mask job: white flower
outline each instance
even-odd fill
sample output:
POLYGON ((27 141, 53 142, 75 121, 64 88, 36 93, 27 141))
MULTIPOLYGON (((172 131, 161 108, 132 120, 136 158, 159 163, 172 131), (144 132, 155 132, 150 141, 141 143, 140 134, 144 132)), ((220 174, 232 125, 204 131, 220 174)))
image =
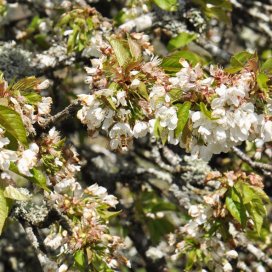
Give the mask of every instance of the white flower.
POLYGON ((116 123, 112 128, 109 133, 109 136, 111 139, 110 143, 111 149, 117 149, 118 147, 122 147, 122 141, 121 137, 128 138, 132 137, 133 134, 129 124, 125 123, 116 123))
POLYGON ((148 124, 148 123, 140 121, 136 121, 136 122, 133 129, 133 135, 136 139, 137 138, 145 137, 148 132, 149 129, 148 124))
POLYGON ((71 179, 64 179, 56 184, 54 187, 55 192, 60 193, 67 191, 67 189, 71 188, 74 183, 75 183, 75 179, 73 178, 69 178, 71 179))
POLYGON ((223 271, 226 272, 232 272, 233 270, 233 269, 230 263, 226 261, 224 265, 223 266, 223 271))
POLYGON ((126 92, 124 91, 119 91, 116 96, 117 98, 117 105, 118 107, 121 103, 122 106, 127 106, 126 96, 126 92))
POLYGON ((47 79, 45 80, 39 84, 37 85, 37 89, 42 90, 43 89, 47 89, 49 87, 50 83, 51 82, 47 79))
POLYGON ((57 235, 53 237, 50 235, 44 240, 44 244, 49 247, 55 250, 59 248, 61 246, 63 238, 62 237, 60 234, 57 234, 57 235))
POLYGON ((0 169, 3 170, 8 170, 10 165, 10 162, 15 162, 18 158, 16 152, 11 150, 4 149, 0 149, 0 169))
POLYGON ((84 67, 84 68, 86 71, 88 75, 95 75, 98 71, 99 70, 95 67, 90 67, 92 68, 88 67, 84 67))
POLYGON ((104 202, 110 206, 115 208, 115 207, 118 203, 118 201, 116 197, 112 195, 106 195, 103 199, 104 202))
POLYGON ((150 248, 146 251, 146 255, 147 257, 152 259, 153 260, 162 259, 160 258, 164 257, 164 253, 158 248, 156 247, 148 247, 150 248))
POLYGON ((156 113, 158 118, 159 118, 161 126, 170 129, 168 130, 173 130, 177 127, 177 123, 178 121, 176 109, 173 107, 167 108, 166 106, 162 106, 162 107, 158 109, 156 113))
POLYGON ((231 259, 235 259, 238 258, 238 254, 236 250, 230 250, 226 252, 226 257, 231 259))
POLYGON ((202 211, 202 208, 201 210, 199 205, 193 205, 191 206, 190 207, 188 212, 191 217, 198 217, 202 211))
POLYGON ((58 272, 64 272, 68 271, 68 265, 67 264, 63 264, 58 268, 58 272))
POLYGON ((98 185, 99 184, 94 184, 90 186, 85 190, 89 191, 87 192, 90 193, 95 196, 105 197, 107 192, 107 189, 103 187, 98 185))
POLYGON ((41 115, 49 114, 51 110, 52 98, 50 97, 42 97, 42 101, 39 103, 38 104, 38 114, 41 115))
POLYGON ((272 141, 272 121, 268 120, 269 121, 265 121, 262 126, 261 132, 261 136, 264 142, 267 142, 272 141))
POLYGON ((39 151, 39 147, 34 143, 32 143, 27 150, 23 151, 20 159, 19 160, 17 165, 18 167, 19 172, 27 176, 32 176, 32 174, 30 172, 31 169, 36 165, 37 161, 37 155, 39 151))
POLYGON ((133 79, 130 86, 131 86, 132 90, 133 89, 137 88, 140 84, 141 83, 139 79, 133 79))
POLYGON ((85 105, 87 106, 91 106, 94 105, 95 99, 94 95, 90 95, 83 94, 79 95, 78 96, 79 100, 85 105))

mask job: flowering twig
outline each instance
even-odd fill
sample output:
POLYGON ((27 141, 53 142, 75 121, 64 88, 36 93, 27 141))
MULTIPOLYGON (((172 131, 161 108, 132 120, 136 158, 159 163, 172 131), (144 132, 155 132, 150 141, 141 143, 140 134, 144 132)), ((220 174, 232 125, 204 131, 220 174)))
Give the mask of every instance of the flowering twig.
POLYGON ((253 168, 256 168, 262 171, 265 176, 271 177, 272 167, 272 165, 267 164, 253 161, 253 160, 244 153, 238 148, 236 147, 234 147, 232 148, 235 154, 241 159, 248 164, 253 168))

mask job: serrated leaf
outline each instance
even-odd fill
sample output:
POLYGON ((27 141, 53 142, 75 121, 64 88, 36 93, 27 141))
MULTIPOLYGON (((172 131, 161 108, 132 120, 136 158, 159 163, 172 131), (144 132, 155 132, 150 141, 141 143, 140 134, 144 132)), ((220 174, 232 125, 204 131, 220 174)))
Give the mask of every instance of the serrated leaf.
POLYGON ((138 44, 136 40, 133 40, 128 34, 127 38, 130 51, 132 57, 136 60, 140 59, 141 57, 141 48, 139 44, 138 44))
POLYGON ((199 107, 200 107, 200 111, 207 117, 209 118, 207 119, 212 119, 211 113, 212 112, 208 110, 206 105, 202 102, 200 102, 199 107))
POLYGON ((161 64, 161 67, 167 72, 172 73, 170 72, 174 73, 178 72, 182 67, 182 66, 179 61, 182 58, 186 60, 193 66, 194 66, 198 63, 202 63, 203 64, 205 63, 204 59, 199 56, 196 54, 190 51, 188 51, 182 50, 184 51, 179 51, 172 54, 164 58, 161 64))
POLYGON ((266 211, 265 207, 260 199, 256 198, 257 199, 253 199, 250 203, 247 204, 247 209, 251 217, 254 222, 255 228, 258 234, 260 235, 262 226, 263 224, 264 218, 266 215, 266 211))
POLYGON ((27 104, 36 105, 40 102, 41 102, 42 98, 41 95, 35 92, 21 92, 21 95, 25 97, 26 101, 27 104))
POLYGON ((167 46, 168 50, 172 50, 183 47, 187 45, 197 38, 196 34, 192 33, 184 32, 180 33, 175 37, 170 40, 167 46))
POLYGON ((101 217, 106 220, 111 219, 109 218, 115 217, 121 213, 121 211, 111 211, 103 210, 101 213, 101 217))
POLYGON ((30 76, 32 77, 28 77, 21 79, 11 86, 11 89, 14 91, 20 91, 26 92, 34 89, 40 82, 41 81, 34 76, 30 76))
POLYGON ((23 193, 17 188, 14 187, 10 185, 5 188, 3 193, 4 197, 15 200, 22 201, 26 201, 30 200, 30 196, 23 193))
POLYGON ((124 44, 125 43, 117 39, 110 39, 110 43, 113 49, 119 65, 122 67, 129 63, 131 59, 131 56, 129 50, 124 44))
POLYGON ((270 74, 268 75, 272 74, 272 58, 267 59, 262 65, 261 68, 261 72, 263 73, 270 74))
POLYGON ((150 99, 149 98, 149 97, 146 86, 142 81, 139 85, 138 90, 139 93, 141 97, 145 99, 146 100, 150 99))
POLYGON ((269 77, 265 74, 263 73, 259 73, 257 76, 257 83, 259 87, 262 91, 266 92, 268 91, 268 87, 267 82, 269 81, 269 77))
POLYGON ((40 170, 36 168, 34 168, 30 170, 31 174, 34 176, 32 177, 27 177, 29 180, 37 185, 41 188, 47 191, 49 191, 49 190, 46 183, 46 178, 43 172, 40 170))
POLYGON ((83 269, 85 265, 86 260, 85 259, 85 255, 83 250, 80 250, 76 251, 76 252, 74 256, 75 263, 77 266, 78 267, 81 269, 83 269))
POLYGON ((18 142, 22 143, 25 146, 29 145, 28 144, 27 140, 26 131, 23 122, 19 114, 13 110, 7 107, 0 105, 0 125, 5 128, 5 130, 18 140, 18 142))
POLYGON ((4 197, 4 193, 2 189, 0 187, 0 235, 2 234, 3 228, 6 220, 8 216, 9 212, 12 202, 4 197))
POLYGON ((244 227, 245 225, 246 219, 246 215, 245 208, 243 204, 244 203, 240 203, 233 201, 233 199, 229 196, 227 196, 225 201, 226 205, 226 207, 232 216, 244 227))
POLYGON ((156 5, 158 6, 162 9, 168 11, 176 11, 177 7, 177 0, 153 0, 156 5))
POLYGON ((172 103, 173 103, 181 99, 183 93, 182 90, 181 90, 177 88, 178 89, 171 89, 168 93, 168 94, 170 97, 172 103))
MULTIPOLYGON (((256 195, 255 191, 249 186, 250 185, 244 182, 240 181, 234 185, 234 189, 238 192, 240 197, 241 197, 242 202, 245 204, 249 203, 256 195)), ((233 200, 237 201, 236 199, 233 200)))
POLYGON ((178 120, 177 127, 175 130, 175 138, 179 138, 179 137, 183 131, 184 128, 189 118, 189 114, 191 106, 191 102, 187 101, 182 104, 176 104, 175 106, 178 108, 177 113, 178 120))
POLYGON ((230 62, 230 66, 225 69, 226 72, 231 73, 235 73, 243 69, 245 65, 254 55, 246 51, 241 51, 243 52, 240 52, 231 57, 230 62))

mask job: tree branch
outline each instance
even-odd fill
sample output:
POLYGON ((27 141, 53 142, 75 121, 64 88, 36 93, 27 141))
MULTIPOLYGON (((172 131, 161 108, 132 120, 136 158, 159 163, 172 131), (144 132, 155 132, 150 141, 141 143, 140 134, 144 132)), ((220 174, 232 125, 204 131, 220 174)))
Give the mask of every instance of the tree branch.
POLYGON ((263 163, 257 162, 254 161, 238 148, 236 147, 234 147, 232 148, 235 154, 241 159, 248 164, 253 168, 261 170, 265 176, 267 176, 271 178, 272 166, 272 165, 263 163))
POLYGON ((40 123, 40 128, 41 127, 44 129, 56 124, 56 123, 61 121, 67 118, 71 115, 75 113, 80 107, 80 101, 78 100, 74 100, 73 102, 64 109, 55 115, 50 117, 45 123, 41 124, 40 123))

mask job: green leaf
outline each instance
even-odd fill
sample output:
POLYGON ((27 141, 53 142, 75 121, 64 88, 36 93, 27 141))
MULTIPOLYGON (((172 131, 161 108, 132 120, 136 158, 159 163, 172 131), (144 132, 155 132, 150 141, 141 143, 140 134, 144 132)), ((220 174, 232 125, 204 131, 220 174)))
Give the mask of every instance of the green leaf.
POLYGON ((26 201, 30 200, 30 195, 27 195, 23 193, 17 188, 14 187, 10 185, 6 187, 5 188, 3 193, 4 197, 15 200, 22 201, 26 201))
POLYGON ((42 98, 41 95, 35 92, 21 92, 21 95, 25 97, 26 101, 27 104, 36 105, 40 102, 41 102, 42 98))
POLYGON ((168 11, 176 11, 177 9, 177 0, 153 0, 155 4, 161 8, 162 9, 168 11))
POLYGON ((243 51, 231 57, 230 62, 230 66, 225 69, 225 71, 231 73, 235 73, 243 69, 245 65, 254 55, 246 51, 243 51))
POLYGON ((102 97, 103 99, 108 105, 109 106, 114 110, 116 110, 116 107, 111 97, 102 96, 104 97, 102 97))
POLYGON ((267 82, 269 81, 269 77, 265 74, 263 73, 259 73, 257 76, 257 83, 260 89, 265 92, 268 92, 269 89, 268 88, 267 82))
POLYGON ((171 89, 168 93, 171 99, 172 104, 173 103, 176 102, 182 98, 182 95, 183 93, 181 89, 175 88, 176 89, 171 89))
POLYGON ((106 220, 110 219, 111 218, 115 217, 121 213, 121 211, 110 211, 104 210, 100 212, 102 218, 106 220))
POLYGON ((146 100, 150 99, 149 98, 148 92, 146 87, 145 83, 142 82, 139 84, 138 91, 142 98, 144 98, 146 100))
POLYGON ((11 86, 11 90, 16 91, 25 92, 32 91, 40 82, 41 81, 34 76, 30 76, 32 77, 28 77, 21 79, 11 86))
POLYGON ((79 250, 77 251, 76 252, 74 256, 75 263, 77 266, 78 267, 81 269, 83 269, 85 266, 85 261, 86 263, 84 251, 83 250, 79 250))
POLYGON ((170 72, 174 73, 178 72, 182 67, 182 66, 179 61, 182 58, 188 61, 191 65, 195 66, 198 63, 204 64, 205 62, 205 60, 196 54, 190 51, 184 51, 186 50, 182 51, 179 51, 172 54, 164 58, 161 64, 162 68, 167 72, 172 73, 170 72))
POLYGON ((270 203, 271 202, 269 197, 261 188, 254 186, 250 186, 255 192, 255 193, 258 197, 259 198, 264 202, 266 203, 270 203))
POLYGON ((239 203, 235 201, 229 196, 227 196, 225 201, 226 205, 226 207, 232 216, 244 227, 246 222, 246 215, 245 208, 243 204, 244 203, 239 203))
POLYGON ((170 40, 167 46, 168 50, 172 50, 183 47, 187 45, 197 38, 196 34, 192 33, 184 32, 180 33, 175 37, 170 40))
POLYGON ((117 39, 110 39, 110 43, 113 49, 118 62, 121 67, 122 67, 129 63, 131 59, 131 56, 129 50, 124 44, 125 43, 117 39))
POLYGON ((140 59, 141 57, 141 48, 139 44, 138 44, 136 40, 132 39, 128 34, 127 37, 127 38, 130 51, 132 57, 136 60, 140 59))
POLYGON ((21 143, 25 146, 29 145, 28 144, 27 140, 26 131, 22 120, 19 114, 13 110, 7 107, 0 105, 0 122, 1 126, 5 128, 5 130, 9 133, 21 143))
POLYGON ((201 101, 199 105, 200 107, 200 111, 207 117, 209 118, 207 119, 212 119, 211 112, 212 111, 208 110, 206 105, 202 102, 201 101))
POLYGON ((160 118, 156 119, 154 127, 154 135, 157 139, 161 139, 162 144, 164 145, 166 142, 168 138, 168 131, 165 127, 164 129, 160 124, 160 120, 158 119, 160 118))
POLYGON ((189 113, 191 106, 191 102, 190 102, 187 101, 182 104, 178 104, 174 105, 178 108, 177 114, 178 120, 177 127, 175 131, 175 138, 178 138, 181 134, 189 118, 189 113))
POLYGON ((272 73, 272 58, 267 59, 262 65, 261 68, 261 72, 267 74, 271 75, 272 73))
POLYGON ((9 213, 9 211, 11 207, 12 201, 9 200, 4 197, 4 193, 2 189, 0 187, 0 235, 1 235, 4 225, 9 213))
MULTIPOLYGON (((240 181, 236 183, 233 188, 235 189, 232 191, 237 190, 238 193, 241 198, 242 202, 245 204, 249 203, 256 195, 255 191, 249 186, 250 185, 244 182, 240 181)), ((236 201, 240 201, 239 200, 232 198, 236 201)))
POLYGON ((262 202, 259 198, 256 198, 251 201, 251 202, 247 204, 247 209, 254 222, 255 228, 258 234, 260 235, 262 226, 263 224, 264 218, 266 215, 266 209, 262 202))
POLYGON ((33 176, 34 177, 27 177, 30 181, 37 185, 41 188, 47 191, 50 191, 47 186, 46 183, 46 178, 43 172, 37 168, 34 168, 30 170, 30 171, 33 176))
POLYGON ((158 119, 156 119, 154 126, 154 135, 156 138, 157 139, 161 138, 160 137, 160 129, 159 131, 160 124, 160 120, 158 119))
POLYGON ((79 33, 79 28, 75 26, 73 27, 73 31, 69 36, 67 44, 67 51, 68 53, 72 52, 72 50, 76 47, 76 43, 79 33))

